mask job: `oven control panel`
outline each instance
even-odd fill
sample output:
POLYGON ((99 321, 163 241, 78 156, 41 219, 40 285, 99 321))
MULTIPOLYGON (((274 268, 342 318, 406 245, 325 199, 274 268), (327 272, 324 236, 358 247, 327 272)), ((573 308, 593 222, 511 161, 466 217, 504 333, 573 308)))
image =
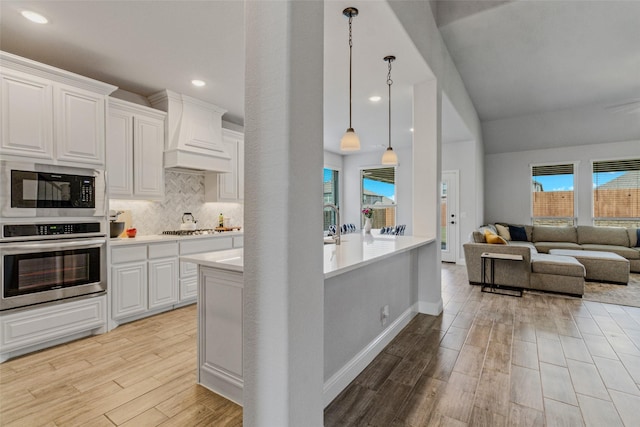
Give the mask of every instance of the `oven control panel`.
POLYGON ((80 223, 34 224, 5 224, 3 228, 3 234, 4 238, 17 237, 45 236, 94 234, 100 232, 100 222, 87 222, 85 223, 80 223))

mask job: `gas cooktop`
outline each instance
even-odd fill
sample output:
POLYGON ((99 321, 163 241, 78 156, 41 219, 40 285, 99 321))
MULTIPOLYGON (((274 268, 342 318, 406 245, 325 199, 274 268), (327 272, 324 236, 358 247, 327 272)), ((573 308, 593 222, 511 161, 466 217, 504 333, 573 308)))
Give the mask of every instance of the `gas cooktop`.
POLYGON ((163 231, 162 234, 165 235, 190 236, 191 235, 202 235, 215 234, 223 232, 223 230, 207 229, 198 229, 194 230, 177 230, 163 231))

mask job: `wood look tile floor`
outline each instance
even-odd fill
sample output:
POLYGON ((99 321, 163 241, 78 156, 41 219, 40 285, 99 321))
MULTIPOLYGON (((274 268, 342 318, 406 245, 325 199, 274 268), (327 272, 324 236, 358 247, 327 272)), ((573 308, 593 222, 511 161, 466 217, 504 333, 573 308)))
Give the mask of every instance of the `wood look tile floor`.
MULTIPOLYGON (((523 298, 487 294, 468 284, 464 267, 442 264, 444 313, 437 317, 418 315, 385 349, 325 410, 325 426, 586 426, 639 426, 640 418, 635 411, 640 405, 640 309, 526 292, 523 298)), ((196 306, 190 306, 121 326, 106 334, 84 339, 0 363, 0 426, 199 426, 242 426, 242 408, 195 384, 196 348, 196 306)))
POLYGON ((442 276, 444 313, 437 317, 418 315, 385 349, 325 410, 325 426, 492 426, 640 426, 640 352, 640 308, 591 302, 573 298, 525 292, 523 298, 481 293, 479 287, 468 285, 465 267, 443 264, 442 276))

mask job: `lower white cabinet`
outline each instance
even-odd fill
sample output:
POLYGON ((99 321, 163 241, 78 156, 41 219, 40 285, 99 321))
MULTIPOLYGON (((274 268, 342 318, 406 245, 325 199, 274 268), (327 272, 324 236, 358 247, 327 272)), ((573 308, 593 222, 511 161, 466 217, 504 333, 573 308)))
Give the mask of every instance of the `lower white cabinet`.
POLYGON ((197 264, 179 261, 179 256, 184 255, 229 249, 237 245, 242 236, 230 237, 217 237, 135 244, 120 245, 111 247, 111 277, 110 281, 111 303, 111 318, 118 323, 135 320, 177 306, 196 302, 198 294, 197 264))
POLYGON ((111 285, 112 301, 112 317, 117 319, 143 313, 147 310, 147 261, 117 265, 112 268, 112 281, 111 285))
POLYGON ((174 241, 166 243, 152 243, 148 244, 120 246, 111 248, 111 294, 112 308, 111 313, 113 319, 138 318, 157 309, 171 306, 178 302, 178 243, 174 241))
POLYGON ((244 288, 243 273, 223 270, 201 266, 199 278, 198 311, 198 382, 202 385, 227 398, 239 404, 243 402, 243 298, 244 288))
POLYGON ((153 309, 173 304, 178 302, 178 261, 175 257, 171 259, 165 259, 149 261, 149 309, 153 309))
POLYGON ((93 333, 101 333, 106 331, 107 318, 106 313, 107 302, 105 295, 95 297, 81 298, 62 303, 50 304, 26 310, 11 311, 0 314, 0 363, 11 357, 33 351, 93 333))

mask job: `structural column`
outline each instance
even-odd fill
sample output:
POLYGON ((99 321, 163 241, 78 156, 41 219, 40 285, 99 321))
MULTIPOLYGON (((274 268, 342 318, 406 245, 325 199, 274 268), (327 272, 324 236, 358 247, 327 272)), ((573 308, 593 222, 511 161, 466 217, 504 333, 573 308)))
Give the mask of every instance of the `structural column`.
POLYGON ((441 94, 436 79, 414 85, 414 109, 413 157, 413 215, 413 233, 417 236, 436 236, 435 244, 423 246, 418 250, 417 271, 419 312, 436 316, 442 311, 441 280, 441 257, 440 246, 441 238, 440 215, 441 159, 441 94))
POLYGON ((323 426, 323 297, 324 293, 322 231, 323 97, 323 1, 253 1, 245 4, 246 81, 245 86, 245 231, 244 377, 244 426, 323 426))

